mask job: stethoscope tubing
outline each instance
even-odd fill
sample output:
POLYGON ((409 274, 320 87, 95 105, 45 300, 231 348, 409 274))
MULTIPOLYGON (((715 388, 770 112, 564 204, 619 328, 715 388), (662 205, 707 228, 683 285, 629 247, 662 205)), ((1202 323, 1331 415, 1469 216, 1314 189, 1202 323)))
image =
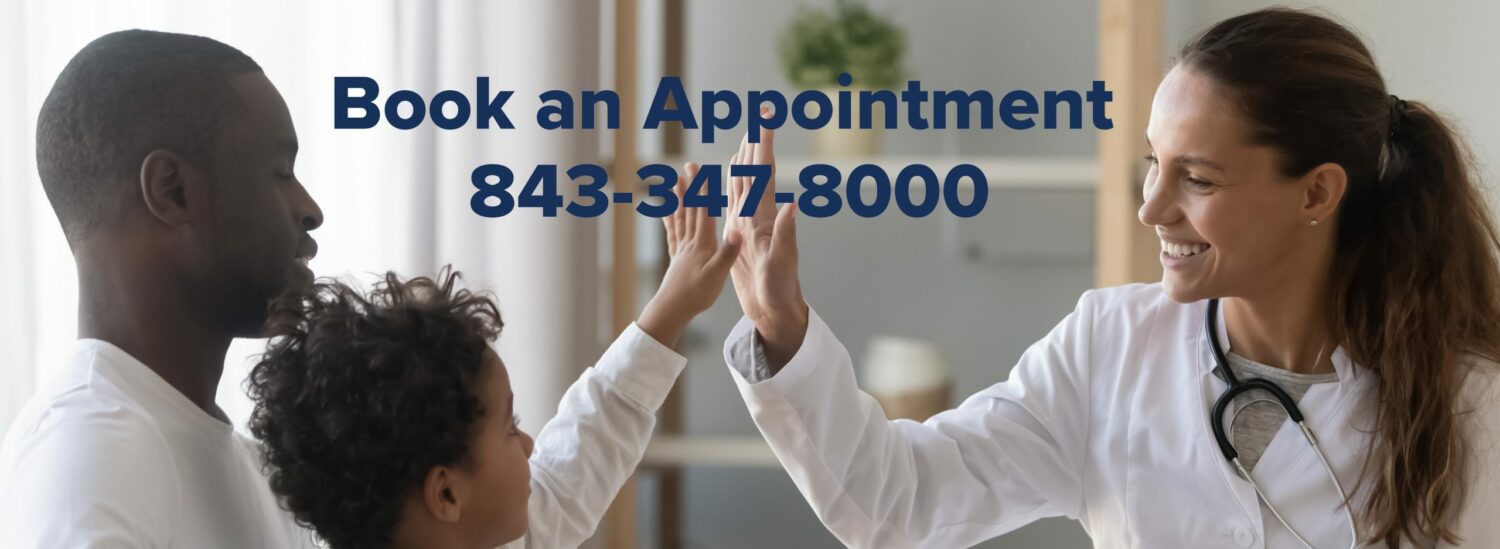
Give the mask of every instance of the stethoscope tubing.
POLYGON ((1246 392, 1259 390, 1270 394, 1299 428, 1316 454, 1340 496, 1352 535, 1350 548, 1358 547, 1358 530, 1344 490, 1320 446, 1317 438, 1306 424, 1303 414, 1297 404, 1286 391, 1270 380, 1259 378, 1240 380, 1230 368, 1218 337, 1217 326, 1219 299, 1215 297, 1209 301, 1205 318, 1205 332, 1215 358, 1215 369, 1229 386, 1215 402, 1210 413, 1209 422, 1217 444, 1224 457, 1242 477, 1249 482, 1259 498, 1286 529, 1305 547, 1313 549, 1312 545, 1290 525, 1274 506, 1250 473, 1242 465, 1223 422, 1225 412, 1237 396, 1246 392))

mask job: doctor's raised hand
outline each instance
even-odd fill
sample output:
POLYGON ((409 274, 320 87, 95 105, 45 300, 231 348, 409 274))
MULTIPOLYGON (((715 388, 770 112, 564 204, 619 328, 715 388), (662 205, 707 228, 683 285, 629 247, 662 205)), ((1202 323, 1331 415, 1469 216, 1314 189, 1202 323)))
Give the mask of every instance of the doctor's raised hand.
POLYGON ((724 229, 725 240, 735 233, 744 243, 730 272, 737 297, 745 314, 753 323, 765 346, 764 351, 773 371, 778 370, 798 351, 807 328, 808 308, 803 299, 797 274, 798 254, 796 239, 796 202, 778 208, 774 202, 775 180, 774 130, 762 128, 758 143, 750 143, 748 133, 730 162, 731 165, 771 165, 771 182, 758 197, 750 197, 752 177, 729 177, 729 214, 724 229), (759 200, 754 214, 743 218, 740 214, 747 200, 759 200))

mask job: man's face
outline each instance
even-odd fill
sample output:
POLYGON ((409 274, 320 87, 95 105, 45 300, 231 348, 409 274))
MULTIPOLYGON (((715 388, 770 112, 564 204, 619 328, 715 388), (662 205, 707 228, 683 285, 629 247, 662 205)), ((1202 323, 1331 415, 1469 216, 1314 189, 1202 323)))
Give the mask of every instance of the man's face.
POLYGON ((237 75, 229 81, 240 99, 242 110, 225 123, 213 147, 208 175, 212 212, 201 243, 209 249, 199 250, 209 260, 200 268, 205 289, 216 294, 209 297, 239 337, 254 337, 261 333, 269 300, 286 291, 309 287, 314 277, 307 263, 317 252, 317 244, 307 233, 322 224, 322 212, 293 172, 298 143, 289 112, 281 96, 262 72, 237 75))

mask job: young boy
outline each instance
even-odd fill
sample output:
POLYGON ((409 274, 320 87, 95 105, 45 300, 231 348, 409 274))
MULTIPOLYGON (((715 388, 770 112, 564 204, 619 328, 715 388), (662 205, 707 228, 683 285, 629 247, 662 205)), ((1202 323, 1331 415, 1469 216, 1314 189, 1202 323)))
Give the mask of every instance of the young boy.
POLYGON ((576 547, 592 534, 606 509, 642 456, 654 425, 656 412, 686 361, 671 349, 689 321, 717 299, 736 255, 740 237, 733 235, 720 250, 712 221, 701 209, 679 210, 664 220, 671 263, 660 289, 639 318, 566 393, 556 415, 534 441, 518 428, 507 367, 538 368, 546 365, 506 365, 489 346, 504 324, 489 296, 457 288, 457 273, 402 281, 392 273, 367 297, 338 282, 319 282, 307 296, 277 304, 271 316, 272 345, 251 373, 251 394, 257 401, 250 430, 263 441, 272 489, 301 523, 311 526, 333 549, 398 548, 490 548, 513 541, 528 547, 576 547))

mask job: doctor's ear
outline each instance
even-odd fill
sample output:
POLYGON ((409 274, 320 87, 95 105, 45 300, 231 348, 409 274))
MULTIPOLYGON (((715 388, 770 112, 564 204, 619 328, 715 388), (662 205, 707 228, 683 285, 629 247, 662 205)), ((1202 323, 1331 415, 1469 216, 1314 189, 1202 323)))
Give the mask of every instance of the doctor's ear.
POLYGON ((1301 178, 1304 190, 1302 214, 1314 226, 1321 222, 1325 222, 1333 216, 1347 189, 1348 180, 1347 173, 1341 165, 1329 162, 1315 167, 1301 178))
POLYGON ((207 200, 202 188, 200 174, 179 155, 169 150, 157 149, 147 154, 141 165, 139 180, 141 195, 146 207, 156 219, 170 226, 177 226, 189 222, 192 217, 192 207, 197 207, 207 200))

